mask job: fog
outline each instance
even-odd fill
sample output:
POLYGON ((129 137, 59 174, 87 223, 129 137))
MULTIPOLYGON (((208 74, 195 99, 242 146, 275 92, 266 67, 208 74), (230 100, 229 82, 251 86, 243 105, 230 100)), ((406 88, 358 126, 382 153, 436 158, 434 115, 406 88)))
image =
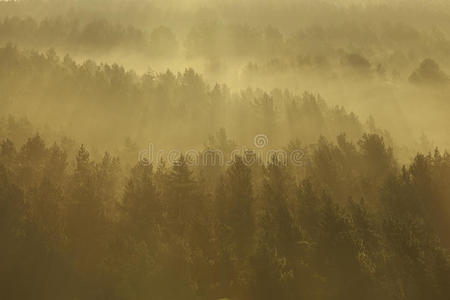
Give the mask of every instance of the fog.
MULTIPOLYGON (((363 123, 372 115, 380 127, 389 131, 399 145, 411 148, 425 134, 434 146, 448 147, 448 119, 445 112, 448 101, 449 39, 449 11, 447 2, 420 2, 346 1, 341 3, 300 1, 258 1, 258 3, 234 1, 93 1, 85 2, 57 1, 35 2, 20 1, 2 3, 4 18, 1 27, 1 39, 5 44, 10 42, 20 48, 30 48, 45 52, 51 48, 62 58, 68 53, 79 65, 90 59, 99 63, 117 64, 141 76, 148 73, 182 72, 191 67, 210 86, 225 84, 233 94, 251 87, 269 92, 275 89, 287 90, 300 95, 305 91, 322 97, 330 107, 337 105, 357 114, 363 123), (421 68, 421 63, 429 58, 435 65, 421 68)), ((33 119, 31 115, 23 111, 19 104, 16 110, 33 119)), ((130 136, 136 133, 136 128, 129 127, 130 136)), ((217 123, 216 129, 225 126, 217 123)))
POLYGON ((0 289, 8 299, 436 299, 448 299, 450 276, 449 239, 450 189, 450 1, 325 0, 21 0, 0 2, 0 221, 0 238, 8 246, 0 264, 0 289), (270 152, 300 158, 293 166, 270 152), (215 164, 219 154, 231 161, 215 164), (187 152, 197 154, 198 162, 191 161, 187 152))

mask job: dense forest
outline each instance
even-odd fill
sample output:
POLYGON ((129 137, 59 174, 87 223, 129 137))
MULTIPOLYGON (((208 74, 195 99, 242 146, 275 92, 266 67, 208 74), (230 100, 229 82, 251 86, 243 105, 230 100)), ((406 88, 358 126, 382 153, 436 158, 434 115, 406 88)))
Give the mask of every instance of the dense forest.
POLYGON ((0 299, 311 299, 324 300, 339 299, 446 300, 450 298, 450 26, 449 1, 387 1, 229 0, 21 0, 0 2, 0 299))

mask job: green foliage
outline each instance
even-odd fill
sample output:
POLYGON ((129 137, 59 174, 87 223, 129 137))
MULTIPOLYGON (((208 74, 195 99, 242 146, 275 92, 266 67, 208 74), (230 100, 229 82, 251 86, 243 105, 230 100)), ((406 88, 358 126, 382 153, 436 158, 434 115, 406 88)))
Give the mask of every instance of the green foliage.
MULTIPOLYGON (((38 134, 26 141, 19 152, 9 139, 1 143, 0 167, 0 237, 4 246, 0 266, 2 296, 10 298, 71 298, 146 299, 150 295, 163 299, 199 299, 220 297, 262 299, 284 298, 344 299, 353 298, 380 299, 425 299, 430 295, 435 299, 447 299, 449 294, 450 262, 448 255, 448 176, 450 172, 449 154, 437 151, 432 155, 418 154, 410 165, 398 170, 391 152, 377 135, 363 135, 358 147, 339 135, 337 146, 322 139, 312 149, 311 162, 298 182, 297 170, 280 164, 275 156, 266 166, 248 167, 239 156, 229 167, 216 169, 218 176, 206 183, 197 167, 190 167, 183 156, 169 169, 162 163, 154 170, 152 165, 138 164, 130 172, 127 180, 121 180, 119 160, 106 153, 100 162, 93 161, 86 147, 81 146, 76 156, 69 159, 59 145, 48 147, 38 134), (351 197, 363 197, 368 200, 354 201, 351 197), (215 188, 204 188, 203 184, 214 184, 215 188)), ((217 136, 225 148, 228 141, 223 132, 217 136)))
POLYGON ((399 127, 387 124, 401 122, 447 135, 445 122, 421 122, 423 116, 445 116, 449 83, 449 6, 442 1, 423 4, 413 0, 394 3, 337 4, 332 1, 114 0, 0 0, 0 299, 289 299, 450 300, 450 155, 435 148, 424 135, 418 153, 405 158, 400 142, 414 144, 407 132, 418 133, 409 126, 399 127), (251 150, 232 157, 239 145, 251 145, 256 134, 267 134, 270 149, 284 149, 289 154, 301 154, 301 165, 285 164, 278 155, 248 165, 248 158, 258 157, 251 150), (181 154, 174 162, 143 160, 136 164, 137 153, 148 142, 171 149, 197 149, 201 162, 181 154), (372 117, 365 123, 342 106, 328 106, 319 94, 301 91, 305 89, 318 90, 336 104, 357 104, 351 109, 376 114, 395 135, 376 127, 372 117))

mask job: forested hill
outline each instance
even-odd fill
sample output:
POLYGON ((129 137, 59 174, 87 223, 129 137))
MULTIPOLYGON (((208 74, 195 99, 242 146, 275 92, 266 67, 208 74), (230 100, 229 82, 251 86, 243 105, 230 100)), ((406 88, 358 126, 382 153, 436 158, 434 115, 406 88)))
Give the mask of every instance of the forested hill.
POLYGON ((30 120, 5 116, 0 119, 0 239, 7 245, 0 260, 1 292, 8 299, 145 299, 150 296, 163 299, 216 299, 225 297, 243 299, 305 298, 326 299, 363 297, 367 299, 397 299, 401 294, 407 299, 447 299, 450 276, 448 204, 450 167, 450 155, 439 151, 417 155, 404 166, 396 160, 389 134, 376 128, 371 120, 363 125, 355 115, 338 107, 330 109, 320 97, 305 93, 301 97, 287 91, 246 90, 235 94, 225 86, 210 87, 191 68, 183 73, 150 73, 140 76, 117 65, 96 64, 91 60, 79 65, 69 57, 59 58, 52 50, 44 54, 8 46, 0 49, 1 112, 28 116, 30 120), (185 156, 175 161, 138 161, 139 146, 130 137, 141 142, 171 141, 174 146, 191 142, 204 158, 207 149, 219 150, 228 155, 243 141, 248 144, 260 132, 268 133, 268 141, 289 153, 301 150, 301 164, 282 164, 275 155, 264 163, 249 164, 239 154, 225 165, 205 160, 195 165, 185 156), (114 140, 125 144, 111 149, 114 140), (95 145, 97 155, 88 152, 95 145))
POLYGON ((206 300, 292 300, 450 300, 450 2, 446 0, 245 0, 0 0, 0 300, 206 300))
POLYGON ((320 96, 305 92, 302 96, 279 88, 268 92, 258 89, 248 89, 233 93, 226 85, 209 85, 192 69, 187 69, 182 73, 165 72, 161 73, 149 72, 141 76, 118 65, 97 64, 89 59, 80 65, 67 56, 61 58, 50 50, 45 53, 22 50, 10 45, 0 49, 0 107, 4 117, 8 114, 28 117, 32 122, 59 130, 82 141, 102 146, 122 143, 127 137, 144 145, 149 142, 182 147, 200 146, 211 135, 223 127, 236 142, 250 144, 254 136, 262 132, 268 136, 272 145, 286 145, 290 140, 299 139, 307 143, 313 143, 320 134, 331 139, 344 132, 350 140, 356 140, 365 132, 379 133, 388 138, 388 143, 393 145, 388 134, 377 128, 373 120, 362 121, 354 114, 338 106, 330 108, 320 96))
MULTIPOLYGON (((335 144, 322 138, 309 148, 302 165, 280 164, 275 157, 265 165, 248 165, 239 155, 227 166, 208 163, 192 166, 183 156, 172 165, 139 163, 129 171, 124 170, 119 159, 106 152, 101 160, 92 160, 86 146, 82 146, 72 156, 66 153, 67 144, 48 144, 38 135, 31 136, 20 148, 6 138, 0 144, 0 237, 3 246, 0 261, 0 289, 2 296, 9 299, 145 299, 152 297, 163 299, 218 299, 223 297, 250 299, 298 298, 333 299, 363 298, 368 299, 398 299, 399 295, 407 299, 447 299, 449 294, 450 266, 448 232, 450 228, 448 199, 449 195, 450 155, 446 153, 418 154, 410 164, 400 167, 380 136, 366 133, 356 144, 339 135, 335 144)), ((226 136, 218 134, 215 145, 233 146, 226 136)), ((10 119, 7 129, 11 132, 20 122, 10 119)))

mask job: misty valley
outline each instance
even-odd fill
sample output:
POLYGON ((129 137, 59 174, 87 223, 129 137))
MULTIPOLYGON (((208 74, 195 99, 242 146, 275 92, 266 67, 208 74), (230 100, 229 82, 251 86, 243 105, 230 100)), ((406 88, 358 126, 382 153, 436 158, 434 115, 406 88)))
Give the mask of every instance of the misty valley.
POLYGON ((338 299, 447 300, 450 296, 450 2, 446 0, 344 0, 340 1, 278 0, 15 0, 0 3, 0 299, 299 299, 334 300, 338 299))

